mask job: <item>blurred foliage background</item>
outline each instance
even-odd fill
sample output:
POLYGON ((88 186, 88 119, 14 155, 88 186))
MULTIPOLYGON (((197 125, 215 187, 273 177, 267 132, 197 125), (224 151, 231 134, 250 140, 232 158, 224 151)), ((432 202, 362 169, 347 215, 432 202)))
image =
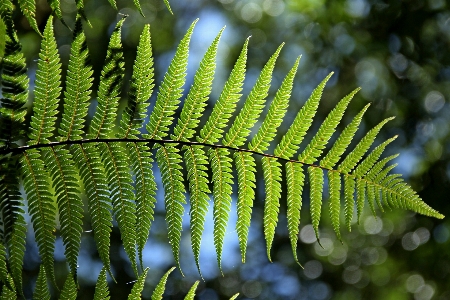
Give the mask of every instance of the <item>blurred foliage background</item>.
MULTIPOLYGON (((145 23, 150 23, 155 60, 156 84, 161 81, 178 43, 193 19, 200 18, 192 37, 187 89, 202 56, 222 26, 227 26, 220 44, 216 77, 206 116, 217 98, 245 39, 250 36, 248 71, 244 92, 245 97, 265 62, 282 42, 286 43, 276 67, 272 87, 272 96, 298 55, 302 57, 287 117, 280 130, 285 131, 315 86, 331 71, 335 72, 326 89, 311 132, 315 131, 339 99, 358 86, 362 88, 344 116, 345 126, 367 102, 372 104, 359 131, 359 137, 385 117, 395 115, 396 119, 388 124, 378 137, 380 141, 399 134, 386 155, 400 152, 396 172, 401 173, 427 203, 445 215, 450 216, 450 101, 450 4, 444 0, 289 0, 210 0, 170 1, 174 15, 168 12, 162 0, 140 0, 145 18, 136 11, 131 1, 119 0, 119 13, 129 15, 123 29, 127 76, 130 76, 139 36, 145 23)), ((374 219, 367 208, 360 224, 354 224, 350 233, 343 229, 343 243, 337 240, 329 224, 328 209, 325 191, 321 232, 322 249, 317 243, 309 220, 308 199, 308 185, 305 191, 298 251, 303 270, 293 261, 285 219, 281 216, 272 253, 274 263, 268 263, 262 232, 262 212, 264 200, 264 184, 259 177, 246 263, 242 265, 234 225, 237 217, 232 212, 226 238, 223 258, 224 276, 218 271, 212 237, 212 214, 210 210, 203 240, 200 262, 204 279, 198 287, 198 299, 227 299, 236 292, 242 293, 238 299, 394 299, 439 300, 450 299, 450 223, 448 219, 438 220, 398 210, 384 213, 374 219)), ((164 272, 174 264, 166 235, 162 185, 159 186, 156 216, 145 251, 145 263, 151 267, 143 299, 149 299, 151 291, 164 272)), ((93 27, 84 24, 97 82, 106 52, 109 35, 119 17, 106 0, 85 1, 86 14, 93 27)), ((190 247, 188 216, 186 212, 182 248, 182 265, 185 277, 175 271, 169 278, 166 293, 166 299, 182 299, 193 282, 199 279, 190 247)), ((101 267, 87 221, 78 265, 80 286, 85 292, 80 298, 87 299, 92 296, 96 279, 101 267)), ((125 299, 134 278, 121 245, 119 233, 116 227, 112 235, 111 256, 117 284, 110 283, 112 299, 125 299)), ((20 12, 16 12, 15 21, 33 82, 40 39, 20 12)), ((33 236, 29 236, 24 269, 26 286, 25 295, 31 297, 33 283, 37 275, 39 260, 33 236)), ((68 28, 56 20, 55 28, 62 62, 67 64, 72 36, 68 28)), ((61 284, 66 275, 62 241, 58 237, 55 256, 61 284)), ((70 27, 74 23, 76 8, 74 0, 61 0, 64 19, 70 27)), ((38 0, 37 5, 37 22, 42 31, 51 11, 46 1, 38 0)), ((285 212, 286 203, 283 198, 281 212, 285 212)), ((151 99, 151 111, 155 101, 155 92, 151 99)))

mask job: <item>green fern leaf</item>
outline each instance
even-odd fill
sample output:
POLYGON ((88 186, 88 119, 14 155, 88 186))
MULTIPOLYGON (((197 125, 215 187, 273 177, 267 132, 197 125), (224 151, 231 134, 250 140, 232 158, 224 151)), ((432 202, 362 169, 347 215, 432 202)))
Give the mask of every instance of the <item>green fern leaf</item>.
POLYGON ((341 204, 340 206, 341 188, 341 178, 339 173, 333 170, 329 170, 327 176, 328 174, 329 197, 329 201, 330 217, 332 226, 337 237, 342 242, 340 231, 340 210, 341 204))
POLYGON ((262 160, 262 166, 264 175, 266 195, 264 213, 264 231, 266 242, 267 255, 270 262, 271 260, 270 251, 272 246, 273 238, 274 240, 275 229, 278 222, 279 207, 280 205, 279 200, 281 197, 281 164, 277 160, 272 158, 264 157, 262 160))
POLYGON ((358 178, 356 178, 356 199, 357 217, 357 221, 359 225, 360 219, 360 218, 362 211, 364 207, 365 197, 366 189, 366 185, 365 181, 358 178))
POLYGON ((167 147, 163 146, 158 149, 156 155, 157 161, 160 169, 165 192, 166 221, 168 228, 168 238, 171 245, 173 254, 176 262, 181 271, 179 259, 179 251, 182 227, 182 218, 184 211, 183 203, 184 205, 186 203, 184 193, 185 191, 183 183, 182 168, 181 164, 182 158, 179 153, 179 149, 174 147, 167 147))
POLYGON ((134 3, 136 7, 142 16, 145 17, 145 15, 144 15, 141 7, 140 4, 139 0, 133 0, 134 3))
POLYGON ((187 169, 190 193, 190 201, 191 205, 190 212, 191 243, 194 254, 194 258, 199 272, 200 274, 199 257, 201 240, 204 228, 204 224, 208 208, 209 192, 207 174, 207 157, 204 152, 200 147, 190 146, 185 148, 184 156, 187 169))
POLYGON ((4 244, 1 244, 0 247, 0 281, 1 281, 5 284, 9 283, 8 282, 7 278, 8 272, 6 262, 6 249, 4 244))
MULTIPOLYGON (((375 164, 371 170, 367 173, 365 178, 369 181, 374 181, 376 177, 378 177, 380 173, 383 169, 386 164, 390 161, 394 159, 399 156, 399 154, 395 154, 381 160, 375 164)), ((394 167, 393 165, 392 168, 394 167)), ((386 176, 387 172, 385 175, 386 176)))
POLYGON ((64 101, 64 109, 60 126, 58 131, 61 136, 60 141, 71 140, 81 140, 84 133, 84 121, 88 112, 90 101, 91 88, 93 80, 92 75, 93 73, 92 68, 88 63, 89 54, 86 42, 86 38, 82 30, 81 19, 78 18, 75 25, 74 34, 74 38, 71 47, 71 51, 66 79, 66 87, 64 101))
POLYGON ((369 131, 361 141, 357 145, 354 150, 350 153, 338 167, 338 169, 341 173, 348 174, 356 165, 361 158, 366 152, 370 147, 374 141, 376 136, 379 132, 382 127, 390 120, 394 119, 394 117, 385 119, 369 131))
POLYGON ((85 13, 84 5, 84 1, 82 0, 75 0, 76 5, 77 9, 77 13, 81 16, 81 18, 87 22, 90 27, 93 27, 87 18, 87 17, 85 13))
POLYGON ((336 130, 336 126, 339 124, 348 105, 354 96, 361 88, 358 88, 342 99, 336 106, 328 115, 311 141, 302 153, 301 153, 297 159, 308 164, 312 164, 321 155, 324 148, 326 144, 336 130))
POLYGON ((26 236, 27 224, 23 216, 24 212, 21 208, 20 211, 18 210, 17 214, 10 236, 8 240, 9 258, 9 265, 11 272, 12 277, 15 285, 20 294, 22 294, 22 268, 25 251, 26 236))
POLYGON ((8 273, 7 276, 7 284, 4 285, 1 293, 0 298, 2 300, 13 300, 17 299, 17 294, 15 290, 14 282, 10 275, 8 273))
POLYGON ((99 256, 111 277, 113 277, 111 272, 110 265, 109 251, 111 227, 112 227, 112 219, 111 212, 112 208, 107 180, 101 161, 98 149, 94 145, 87 144, 85 145, 73 145, 71 149, 74 159, 80 172, 80 176, 83 181, 85 187, 85 191, 88 198, 88 206, 91 218, 92 226, 99 256))
POLYGON ((311 189, 310 192, 310 206, 312 225, 314 229, 316 237, 320 245, 318 225, 320 221, 322 202, 322 190, 324 182, 323 179, 323 172, 321 168, 310 166, 308 169, 309 176, 311 189))
POLYGON ((377 161, 383 152, 386 146, 397 138, 398 137, 397 135, 387 140, 378 146, 360 163, 355 169, 353 173, 355 176, 360 177, 364 176, 374 165, 377 161))
POLYGON ((236 229, 238 236, 242 260, 245 264, 248 233, 251 221, 251 214, 253 205, 253 201, 255 194, 254 190, 256 186, 256 179, 255 175, 256 171, 255 165, 255 160, 251 153, 243 152, 234 152, 234 156, 238 177, 238 188, 237 211, 237 215, 238 217, 236 225, 236 229))
POLYGON ((167 271, 160 280, 155 289, 151 297, 152 300, 160 300, 164 299, 162 297, 164 293, 165 287, 167 280, 167 279, 170 274, 175 268, 176 267, 173 267, 167 271))
POLYGON ((66 280, 64 285, 59 299, 62 300, 76 300, 77 296, 77 288, 75 283, 73 274, 71 273, 69 273, 66 280))
POLYGON ((334 73, 330 73, 315 89, 305 104, 301 109, 294 120, 293 124, 290 127, 274 151, 274 155, 284 158, 289 159, 297 152, 299 145, 303 139, 307 131, 312 124, 312 120, 317 110, 320 99, 324 88, 326 83, 332 75, 334 73))
POLYGON ((21 50, 21 46, 19 42, 12 18, 12 3, 5 1, 1 4, 4 6, 11 4, 11 7, 3 7, 0 11, 0 15, 5 26, 5 34, 3 39, 5 44, 4 52, 1 64, 2 70, 0 75, 2 90, 2 98, 0 98, 0 148, 5 147, 15 147, 14 142, 24 137, 24 124, 27 111, 23 106, 27 103, 28 95, 28 86, 29 80, 27 74, 26 62, 21 50))
POLYGON ((54 12, 58 19, 59 19, 64 23, 62 16, 61 8, 60 7, 61 5, 59 0, 47 0, 47 1, 53 12, 54 12))
POLYGON ((186 300, 194 300, 195 294, 195 292, 198 286, 199 282, 200 281, 196 281, 192 286, 189 291, 185 298, 183 299, 186 300))
POLYGON ((154 110, 150 116, 150 120, 146 127, 148 134, 142 135, 146 138, 151 139, 161 139, 167 135, 168 127, 173 121, 173 115, 179 104, 183 89, 182 88, 185 82, 185 74, 187 67, 189 47, 190 40, 194 27, 198 20, 198 19, 192 23, 183 39, 181 40, 166 74, 161 84, 154 110))
POLYGON ((369 206, 374 217, 376 218, 377 216, 375 209, 375 203, 377 200, 377 198, 375 194, 375 189, 374 187, 367 184, 366 188, 367 190, 367 198, 369 206))
POLYGON ((45 265, 40 265, 40 268, 37 279, 34 292, 33 293, 33 299, 46 300, 50 300, 50 296, 49 289, 47 284, 46 273, 44 266, 45 265))
POLYGON ((263 68, 255 84, 247 98, 243 107, 223 140, 223 144, 227 146, 239 147, 243 145, 252 128, 256 122, 264 107, 270 84, 275 63, 284 44, 284 43, 278 47, 278 48, 263 68))
POLYGON ((171 8, 168 0, 164 0, 164 2, 167 8, 172 15, 173 13, 173 12, 171 8))
POLYGON ((354 209, 354 198, 355 184, 355 180, 354 176, 344 174, 344 202, 345 200, 344 209, 345 223, 347 227, 348 230, 351 231, 351 223, 353 215, 354 209))
POLYGON ((45 164, 52 179, 58 206, 61 234, 65 248, 65 256, 72 272, 76 275, 77 265, 77 261, 81 240, 83 212, 83 202, 79 195, 79 191, 80 187, 78 183, 77 171, 73 162, 73 158, 69 151, 58 145, 57 147, 47 148, 42 151, 45 164))
MULTIPOLYGON (((148 101, 152 94, 154 85, 153 80, 154 75, 151 43, 150 26, 146 25, 141 35, 136 58, 133 68, 133 73, 130 84, 130 90, 128 96, 128 105, 122 115, 119 130, 118 137, 137 139, 147 113, 148 101)), ((139 260, 142 268, 143 264, 142 252, 148 237, 154 212, 153 209, 156 201, 154 197, 156 189, 156 185, 152 170, 152 161, 150 149, 147 145, 140 143, 127 143, 126 145, 129 152, 129 157, 132 170, 136 177, 135 183, 136 193, 136 231, 139 260)))
POLYGON ((41 34, 38 28, 38 27, 35 14, 36 14, 36 9, 35 0, 18 0, 19 5, 20 9, 25 17, 26 17, 31 27, 32 28, 39 34, 41 34))
POLYGON ((102 159, 107 176, 108 183, 111 194, 114 214, 120 230, 124 248, 130 260, 135 275, 138 276, 138 271, 136 261, 136 206, 134 202, 135 196, 132 185, 133 180, 129 171, 129 162, 122 143, 101 143, 99 147, 102 159))
POLYGON ((34 113, 31 119, 29 137, 31 141, 27 142, 31 145, 44 143, 46 144, 50 142, 49 138, 53 136, 54 126, 56 118, 58 103, 58 99, 61 90, 60 83, 60 79, 61 65, 57 49, 56 41, 53 34, 53 26, 52 24, 53 18, 49 17, 47 24, 45 28, 39 56, 38 65, 36 73, 35 91, 35 97, 33 111, 34 113))
POLYGON ((213 144, 217 143, 221 139, 224 132, 224 128, 226 127, 229 120, 236 108, 236 103, 240 100, 243 83, 245 78, 245 76, 247 55, 249 39, 247 39, 244 44, 239 56, 217 102, 213 107, 213 111, 204 126, 200 131, 199 137, 196 138, 198 142, 213 144))
POLYGON ((239 293, 237 293, 233 295, 229 300, 235 300, 239 295, 239 293))
POLYGON ((298 263, 297 252, 297 244, 299 231, 300 219, 300 215, 302 204, 302 195, 304 183, 305 176, 302 167, 303 165, 299 163, 287 162, 285 166, 286 170, 287 190, 287 211, 286 216, 287 216, 289 236, 291 244, 293 255, 296 262, 298 263))
POLYGON ((115 0, 108 0, 108 1, 113 8, 117 10, 117 5, 115 0))
POLYGON ((106 275, 107 268, 104 266, 101 271, 98 277, 95 289, 94 300, 108 300, 110 299, 108 285, 106 275))
POLYGON ((145 281, 146 276, 149 268, 146 268, 143 272, 138 278, 137 282, 135 283, 134 284, 130 294, 128 297, 128 300, 140 300, 141 298, 141 294, 144 287, 145 281))
POLYGON ((320 162, 321 166, 328 169, 332 169, 338 161, 343 153, 344 153, 348 146, 351 142, 353 137, 356 132, 364 114, 370 105, 371 104, 367 104, 353 119, 350 124, 347 125, 343 132, 342 132, 333 146, 327 154, 320 162))
POLYGON ((124 62, 122 45, 121 40, 121 28, 125 20, 124 16, 116 25, 109 42, 105 64, 101 73, 99 88, 97 94, 98 104, 97 109, 91 122, 88 137, 89 139, 102 138, 107 138, 111 135, 114 125, 117 112, 118 102, 120 98, 121 89, 124 73, 124 62))
POLYGON ((274 99, 271 104, 268 112, 259 130, 252 140, 249 145, 249 149, 262 153, 268 149, 270 143, 275 137, 277 128, 281 125, 282 121, 287 109, 293 86, 293 82, 295 77, 300 60, 299 56, 294 65, 286 76, 276 94, 274 99))
POLYGON ((232 179, 232 161, 229 155, 228 149, 220 148, 211 148, 208 153, 211 165, 212 174, 213 190, 214 204, 213 208, 214 226, 213 235, 219 269, 221 269, 221 261, 223 245, 229 214, 231 207, 231 197, 233 180, 232 179))
POLYGON ((33 149, 25 152, 21 159, 23 183, 25 191, 27 195, 28 205, 28 210, 32 221, 35 234, 35 239, 38 245, 40 255, 47 274, 54 284, 55 278, 53 269, 54 263, 53 256, 55 237, 52 232, 55 230, 55 223, 56 213, 50 187, 48 180, 49 176, 44 169, 44 164, 37 150, 33 149))

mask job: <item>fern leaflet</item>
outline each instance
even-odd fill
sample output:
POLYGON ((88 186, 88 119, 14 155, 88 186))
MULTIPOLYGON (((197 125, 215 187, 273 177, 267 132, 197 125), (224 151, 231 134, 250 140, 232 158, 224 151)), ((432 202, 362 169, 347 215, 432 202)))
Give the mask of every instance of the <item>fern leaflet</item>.
POLYGON ((155 289, 151 297, 152 300, 161 300, 164 292, 167 279, 170 274, 175 268, 176 267, 173 267, 167 271, 160 280, 155 289))

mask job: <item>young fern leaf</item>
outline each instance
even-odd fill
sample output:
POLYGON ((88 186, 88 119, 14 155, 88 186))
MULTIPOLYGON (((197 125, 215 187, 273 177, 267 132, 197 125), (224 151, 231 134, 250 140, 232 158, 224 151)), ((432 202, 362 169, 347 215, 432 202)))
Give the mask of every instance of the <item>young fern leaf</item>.
POLYGON ((167 279, 170 274, 175 268, 176 267, 173 267, 167 271, 160 280, 155 289, 151 297, 152 300, 160 300, 164 299, 162 297, 164 293, 165 289, 165 284, 166 286, 167 279))
POLYGON ((148 272, 149 268, 146 268, 141 275, 139 275, 138 279, 134 284, 130 294, 128 297, 128 300, 140 300, 141 298, 141 294, 144 287, 146 276, 148 272))
POLYGON ((168 0, 164 0, 164 2, 167 8, 172 15, 173 13, 173 12, 171 8, 168 0))
POLYGON ((77 288, 74 280, 74 276, 70 273, 69 273, 65 282, 59 299, 62 300, 76 300, 77 296, 77 288))
POLYGON ((133 0, 134 3, 140 14, 144 17, 146 16, 144 15, 141 7, 140 4, 139 0, 133 0))
POLYGON ((239 293, 237 293, 233 295, 229 300, 235 300, 239 295, 239 293))
MULTIPOLYGON (((212 171, 213 190, 214 204, 213 208, 214 222, 214 240, 219 268, 221 269, 221 258, 223 242, 224 237, 231 205, 231 197, 233 180, 231 160, 229 157, 229 150, 221 148, 210 148, 208 154, 212 171)), ((240 54, 213 110, 204 127, 200 131, 200 136, 196 137, 199 142, 215 144, 223 137, 224 129, 236 108, 236 104, 240 99, 243 83, 245 76, 247 52, 249 38, 244 44, 240 54)))
MULTIPOLYGON (((133 68, 133 73, 130 84, 130 90, 128 96, 128 105, 123 113, 117 137, 137 139, 145 119, 148 105, 148 100, 151 96, 154 86, 153 82, 154 73, 151 43, 150 26, 145 24, 138 47, 136 59, 133 68)), ((156 186, 152 170, 152 161, 150 149, 145 143, 127 143, 132 171, 136 177, 135 183, 136 195, 136 231, 139 261, 142 268, 143 266, 143 257, 142 253, 148 237, 154 213, 156 186)))
MULTIPOLYGON (((216 60, 218 44, 224 29, 223 27, 217 36, 206 52, 194 77, 194 82, 188 94, 183 106, 179 120, 174 129, 174 133, 171 139, 187 141, 193 137, 203 111, 206 105, 211 90, 216 64, 216 60)), ((199 259, 201 239, 208 205, 209 193, 207 174, 207 158, 202 147, 196 146, 183 146, 190 190, 190 199, 191 207, 190 212, 191 242, 195 260, 199 273, 200 273, 199 259)))
POLYGON ((49 289, 47 283, 46 274, 45 270, 44 265, 41 264, 33 294, 33 299, 35 299, 50 300, 50 296, 49 289))
POLYGON ((104 266, 101 271, 99 275, 96 283, 94 296, 93 300, 109 300, 110 298, 106 274, 107 269, 104 266))
POLYGON ((36 31, 39 35, 41 35, 40 31, 39 31, 37 23, 35 13, 36 15, 36 7, 35 0, 18 0, 19 6, 21 11, 28 21, 32 29, 36 31))
MULTIPOLYGON (((161 84, 154 110, 150 116, 149 122, 146 127, 148 134, 142 135, 146 138, 153 139, 161 139, 168 135, 169 125, 173 122, 175 111, 179 104, 183 86, 185 82, 185 74, 187 66, 190 39, 195 25, 198 20, 195 20, 190 27, 178 46, 175 54, 161 84)), ((182 168, 180 164, 182 160, 178 149, 172 145, 159 147, 156 155, 158 164, 161 170, 162 177, 165 193, 166 219, 168 227, 168 236, 172 249, 174 257, 179 268, 179 245, 181 237, 182 225, 182 217, 184 210, 183 205, 185 201, 183 179, 181 171, 182 168)))
POLYGON ((185 296, 184 300, 194 300, 195 294, 195 292, 198 286, 199 282, 200 281, 196 281, 192 286, 188 292, 189 293, 185 296))
POLYGON ((66 25, 62 17, 62 12, 60 7, 61 5, 59 0, 47 0, 47 2, 51 8, 53 12, 61 22, 65 25, 66 25))
MULTIPOLYGON (((256 135, 249 144, 249 149, 255 151, 262 153, 268 149, 270 143, 276 135, 276 130, 281 124, 283 118, 287 110, 289 100, 291 93, 296 72, 300 61, 300 57, 298 57, 294 65, 286 76, 276 94, 274 99, 270 105, 268 113, 256 135)), ((281 165, 277 160, 265 157, 262 164, 266 186, 266 197, 264 215, 264 230, 267 247, 267 253, 270 261, 270 251, 275 232, 275 229, 278 222, 279 204, 279 200, 281 196, 281 165)), ((237 231, 245 234, 240 238, 241 244, 241 250, 246 247, 248 232, 250 224, 251 211, 253 195, 250 199, 248 192, 246 201, 241 202, 238 197, 238 219, 243 220, 237 223, 237 231), (245 226, 245 228, 238 228, 240 224, 245 226), (245 208, 248 203, 250 205, 245 208)), ((254 159, 247 153, 241 153, 242 156, 247 156, 252 160, 254 159)), ((249 171, 254 172, 254 168, 249 171)))
POLYGON ((82 0, 75 0, 76 6, 77 8, 77 12, 81 18, 87 22, 90 27, 93 27, 87 18, 87 17, 85 13, 84 6, 84 1, 82 0))
POLYGON ((117 10, 117 5, 115 0, 108 0, 108 1, 112 7, 116 10, 117 10))

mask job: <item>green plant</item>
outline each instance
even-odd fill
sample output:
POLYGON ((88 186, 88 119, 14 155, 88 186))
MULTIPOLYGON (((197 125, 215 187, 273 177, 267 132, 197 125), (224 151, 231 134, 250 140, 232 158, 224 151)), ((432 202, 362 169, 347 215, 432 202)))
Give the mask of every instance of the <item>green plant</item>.
MULTIPOLYGON (((391 118, 385 119, 367 133, 353 150, 344 155, 369 105, 353 118, 326 155, 321 155, 358 88, 342 99, 330 113, 305 149, 295 158, 299 146, 310 127, 326 83, 333 74, 328 75, 313 92, 280 142, 275 142, 276 131, 286 113, 295 75, 300 59, 296 60, 277 92, 259 129, 244 149, 247 139, 265 107, 274 67, 283 45, 279 47, 265 65, 239 113, 226 131, 230 118, 234 115, 245 78, 248 38, 245 43, 219 99, 203 128, 198 129, 211 89, 221 30, 205 54, 195 75, 194 82, 185 99, 178 122, 174 117, 181 101, 186 72, 190 38, 196 22, 191 25, 179 46, 160 86, 156 103, 142 134, 149 99, 153 91, 153 64, 150 27, 146 26, 141 36, 134 65, 127 105, 118 123, 118 108, 124 75, 124 62, 121 40, 121 28, 125 18, 118 22, 112 34, 97 93, 98 107, 87 129, 85 125, 93 80, 82 25, 83 11, 82 2, 78 1, 79 16, 76 21, 63 101, 64 105, 58 129, 56 125, 61 89, 61 66, 50 16, 43 34, 34 92, 35 96, 29 131, 25 120, 28 85, 26 66, 12 20, 13 7, 11 1, 4 1, 0 9, 2 23, 0 27, 5 43, 2 47, 2 92, 0 125, 2 236, 0 279, 3 283, 2 296, 11 298, 22 291, 21 271, 25 245, 26 223, 19 189, 21 177, 42 262, 34 297, 42 300, 50 297, 46 277, 55 284, 53 253, 55 237, 55 221, 58 217, 70 273, 61 292, 61 299, 75 298, 77 259, 81 241, 83 206, 80 192, 87 194, 90 217, 99 255, 104 265, 97 284, 96 298, 102 299, 107 296, 106 272, 111 276, 109 249, 113 216, 117 222, 126 251, 137 279, 129 299, 139 298, 147 271, 143 266, 142 251, 147 239, 152 221, 156 186, 151 170, 154 154, 162 175, 167 215, 168 236, 176 263, 181 271, 179 258, 185 186, 183 172, 187 173, 190 196, 190 219, 192 248, 199 273, 199 253, 211 185, 214 202, 214 241, 219 269, 226 226, 230 210, 234 166, 238 175, 237 222, 236 226, 243 262, 246 256, 247 241, 256 183, 255 155, 261 156, 266 194, 264 214, 264 231, 269 259, 278 219, 282 182, 282 162, 286 171, 288 229, 295 261, 303 187, 307 170, 310 186, 311 219, 318 241, 325 171, 328 177, 330 213, 333 229, 340 240, 339 218, 341 208, 340 195, 343 188, 345 224, 350 229, 355 202, 359 220, 366 198, 374 215, 376 204, 380 209, 398 207, 440 218, 444 217, 425 204, 398 174, 387 175, 396 165, 386 166, 396 155, 380 159, 385 148, 395 137, 382 143, 363 159, 381 129, 391 118), (270 143, 276 144, 274 154, 267 154, 270 143)), ((33 1, 19 1, 22 10, 35 30, 33 1)), ((162 296, 170 269, 155 290, 155 299, 162 296)), ((61 18, 58 1, 49 1, 56 16, 61 18)), ((187 297, 193 297, 195 285, 187 297)))

